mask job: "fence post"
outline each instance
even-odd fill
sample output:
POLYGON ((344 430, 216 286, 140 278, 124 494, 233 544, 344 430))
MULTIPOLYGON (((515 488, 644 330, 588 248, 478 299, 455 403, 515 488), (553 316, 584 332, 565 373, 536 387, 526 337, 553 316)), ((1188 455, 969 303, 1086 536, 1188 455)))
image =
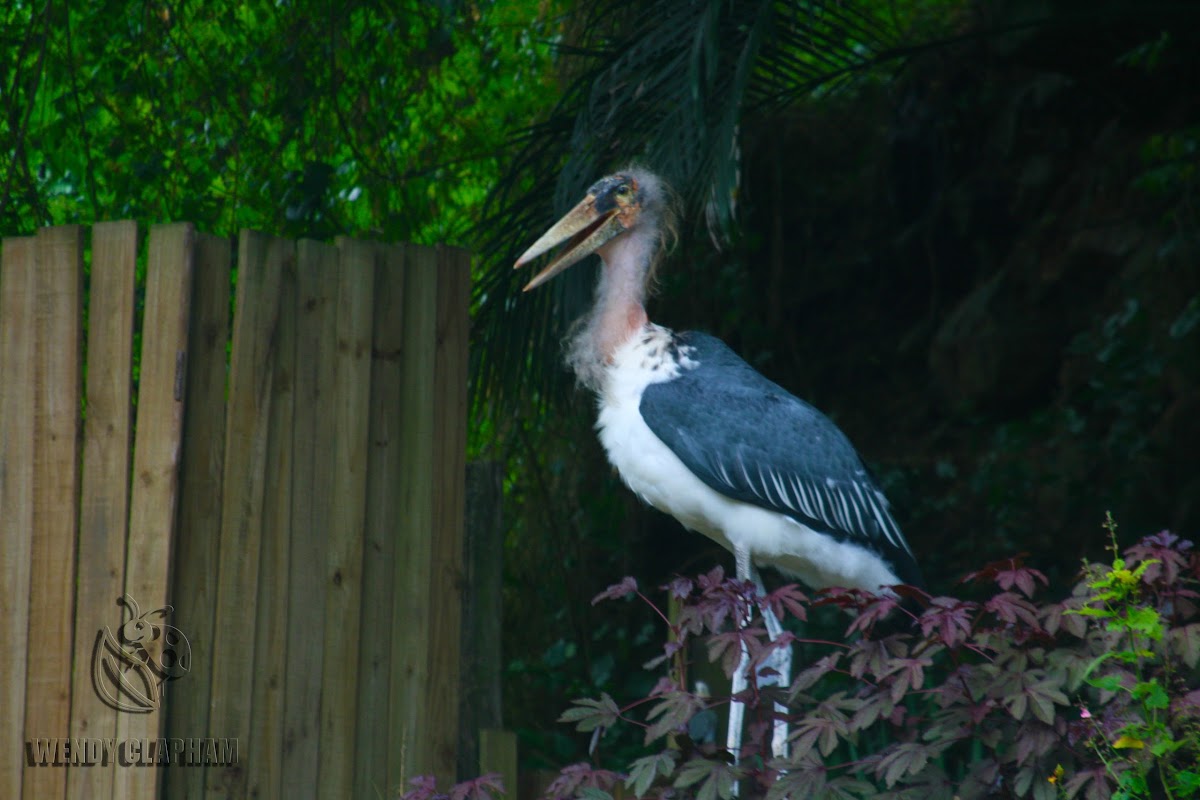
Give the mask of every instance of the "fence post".
MULTIPOLYGON (((222 735, 208 726, 214 639, 221 633, 215 626, 222 488, 225 454, 226 349, 229 339, 231 243, 228 238, 198 234, 193 269, 193 303, 190 323, 184 427, 180 469, 179 512, 171 598, 176 625, 190 641, 193 665, 187 677, 172 683, 168 703, 167 736, 181 738, 222 735)), ((206 766, 199 765, 165 771, 165 795, 173 799, 203 797, 206 766)))
MULTIPOLYGON (((292 244, 244 230, 239 243, 238 278, 226 418, 226 435, 218 577, 215 610, 209 729, 213 735, 248 743, 250 735, 257 592, 263 517, 267 438, 269 431, 274 370, 272 350, 275 345, 279 308, 278 300, 282 269, 292 244)), ((245 761, 239 765, 206 769, 206 792, 244 797, 248 786, 245 761)))
MULTIPOLYGON (((128 509, 128 481, 132 428, 131 409, 133 341, 138 230, 136 222, 126 221, 97 224, 93 229, 89 317, 85 436, 78 554, 79 566, 75 613, 75 650, 70 736, 112 739, 117 733, 117 711, 103 702, 93 687, 92 650, 101 626, 121 623, 123 610, 116 602, 124 590, 128 509)), ((71 769, 68 774, 68 796, 113 797, 113 773, 109 769, 71 769)))
POLYGON ((324 629, 324 661, 321 700, 321 740, 318 785, 318 797, 348 797, 352 791, 356 721, 364 523, 366 498, 372 326, 372 296, 374 281, 375 247, 369 243, 339 238, 339 274, 336 317, 337 346, 334 420, 336 435, 332 457, 334 463, 330 528, 327 534, 324 629))
POLYGON ((404 302, 404 343, 402 393, 405 416, 402 432, 404 464, 401 500, 406 512, 398 521, 393 604, 393 626, 388 785, 393 789, 402 788, 416 774, 434 774, 444 784, 456 778, 462 573, 463 484, 465 477, 466 421, 466 381, 469 286, 469 254, 452 248, 411 247, 405 271, 404 302))
POLYGON ((498 461, 481 461, 467 464, 464 542, 464 575, 462 638, 462 696, 460 704, 459 745, 459 775, 469 777, 492 766, 480 758, 483 754, 482 730, 502 728, 501 693, 501 659, 503 543, 502 506, 502 467, 498 461))
POLYGON ((34 416, 34 339, 27 333, 33 329, 36 288, 36 238, 5 238, 0 263, 0 376, 0 455, 0 542, 0 578, 6 591, 0 592, 0 674, 7 676, 0 683, 0 797, 21 798, 25 758, 24 729, 28 634, 30 565, 33 524, 33 476, 31 468, 35 446, 34 429, 30 422, 34 416))
POLYGON ((336 312, 339 253, 334 246, 305 239, 297 246, 297 349, 294 410, 291 550, 289 556, 289 606, 285 684, 282 796, 299 800, 316 798, 320 740, 320 708, 324 647, 312 647, 314 620, 324 620, 325 598, 326 541, 330 519, 333 460, 327 456, 333 451, 336 371, 336 312))
POLYGON ((401 396, 403 355, 405 351, 403 303, 405 246, 399 245, 380 245, 375 279, 369 424, 366 519, 364 535, 363 590, 358 687, 357 745, 355 752, 354 798, 394 797, 394 787, 388 785, 388 761, 400 757, 389 750, 388 723, 389 682, 391 671, 393 593, 398 521, 407 513, 397 491, 403 480, 404 455, 401 447, 400 432, 406 411, 401 396))
MULTIPOLYGON (((183 428, 188 333, 191 301, 194 231, 189 223, 155 226, 151 231, 148 261, 144 330, 152 334, 143 336, 125 570, 125 593, 149 619, 154 620, 153 612, 168 605, 171 550, 175 532, 180 444, 183 428)), ((158 769, 117 769, 114 796, 136 798, 157 796, 162 771, 158 769)), ((117 721, 117 739, 158 739, 162 734, 163 710, 161 706, 146 714, 119 714, 117 721)), ((164 636, 141 642, 152 661, 159 662, 163 654, 164 636)))
POLYGON ((289 242, 279 278, 278 316, 270 366, 273 370, 269 430, 267 434, 261 540, 257 586, 250 738, 248 743, 247 797, 281 798, 282 756, 284 749, 284 699, 287 650, 289 570, 294 452, 293 444, 296 360, 296 307, 297 287, 295 251, 289 242))
MULTIPOLYGON (((25 706, 25 737, 60 737, 69 727, 78 495, 81 369, 82 229, 78 226, 65 226, 38 231, 35 315, 33 320, 35 412, 31 420, 34 429, 33 476, 33 521, 29 592, 29 640, 25 706)), ((24 797, 40 800, 66 796, 66 775, 63 769, 26 770, 23 785, 24 797)))

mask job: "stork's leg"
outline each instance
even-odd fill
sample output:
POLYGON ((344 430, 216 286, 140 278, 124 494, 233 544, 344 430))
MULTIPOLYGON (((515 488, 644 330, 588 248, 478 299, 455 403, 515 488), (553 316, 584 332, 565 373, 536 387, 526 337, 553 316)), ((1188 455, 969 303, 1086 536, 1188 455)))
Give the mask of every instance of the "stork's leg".
MULTIPOLYGON (((763 667, 772 669, 778 674, 769 676, 760 676, 760 685, 790 686, 791 656, 790 646, 775 650, 763 667)), ((740 752, 742 731, 744 726, 745 709, 744 702, 732 701, 730 707, 727 740, 727 749, 737 758, 740 752)), ((772 755, 778 758, 786 757, 788 732, 788 725, 785 718, 786 707, 776 702, 775 711, 779 717, 774 724, 772 739, 772 755)), ((739 580, 752 581, 760 595, 765 595, 766 591, 760 576, 751 563, 748 551, 735 550, 736 569, 739 580)), ((735 696, 744 690, 748 684, 747 675, 749 656, 747 648, 743 645, 741 659, 732 677, 731 692, 735 696)), ((771 609, 766 608, 762 611, 769 638, 773 642, 777 640, 783 631, 782 625, 771 609)), ((745 625, 747 620, 740 620, 738 625, 745 625)))
MULTIPOLYGON (((733 700, 730 705, 727 733, 727 749, 733 756, 736 763, 739 759, 746 706, 741 701, 733 700)), ((748 650, 743 643, 741 659, 731 678, 731 695, 736 696, 747 688, 747 673, 749 658, 748 650)), ((747 581, 751 580, 751 566, 749 552, 741 549, 735 549, 736 575, 739 580, 747 581)), ((737 623, 740 628, 745 626, 747 619, 740 619, 737 623)), ((734 784, 735 796, 738 785, 734 784)))
MULTIPOLYGON (((764 669, 772 669, 778 674, 769 676, 759 676, 759 685, 775 685, 787 688, 790 684, 792 649, 788 646, 775 649, 763 665, 764 669)), ((777 717, 773 726, 772 745, 772 755, 777 758, 787 757, 788 724, 785 718, 787 707, 776 702, 774 706, 777 717)), ((770 641, 775 642, 783 633, 782 624, 771 609, 768 607, 763 609, 764 621, 770 641)), ((767 592, 756 569, 750 566, 756 588, 760 595, 765 595, 767 592)))

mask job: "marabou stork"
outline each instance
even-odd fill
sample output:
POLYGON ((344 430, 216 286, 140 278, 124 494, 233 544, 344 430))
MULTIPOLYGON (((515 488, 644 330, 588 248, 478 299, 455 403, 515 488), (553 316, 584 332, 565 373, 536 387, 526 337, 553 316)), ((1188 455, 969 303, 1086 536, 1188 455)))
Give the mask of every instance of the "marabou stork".
MULTIPOLYGON (((574 328, 568 343, 568 359, 582 384, 598 395, 598 434, 610 460, 628 486, 645 501, 734 552, 738 578, 761 584, 753 565, 772 567, 816 589, 834 586, 879 592, 889 585, 921 583, 914 555, 889 511, 888 502, 845 435, 822 413, 761 375, 716 338, 697 332, 677 333, 650 322, 644 307, 650 279, 670 225, 666 189, 658 177, 642 169, 630 168, 597 181, 580 202, 518 258, 518 268, 565 241, 564 250, 530 281, 524 290, 533 289, 595 251, 603 261, 594 307, 574 328)), ((740 743, 742 704, 731 705, 728 743, 735 756, 740 743)), ((780 755, 786 740, 786 727, 776 726, 773 749, 780 755)), ((734 694, 745 687, 745 654, 734 681, 734 694)), ((771 614, 766 621, 772 640, 781 632, 778 622, 771 614)), ((775 667, 785 673, 790 659, 775 667)))

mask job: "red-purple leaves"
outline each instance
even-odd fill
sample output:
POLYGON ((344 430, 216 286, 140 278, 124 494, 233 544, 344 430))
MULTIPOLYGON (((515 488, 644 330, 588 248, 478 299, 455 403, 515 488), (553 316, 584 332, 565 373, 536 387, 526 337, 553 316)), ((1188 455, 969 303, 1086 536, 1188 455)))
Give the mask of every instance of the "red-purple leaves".
MULTIPOLYGON (((773 800, 896 798, 940 796, 1107 800, 1120 789, 1122 797, 1155 796, 1156 781, 1173 781, 1172 797, 1189 797, 1200 752, 1200 621, 1196 604, 1200 559, 1192 545, 1164 532, 1143 540, 1109 568, 1094 567, 1065 600, 1041 603, 1037 595, 1047 577, 1015 557, 991 564, 965 578, 976 598, 931 597, 900 586, 896 594, 923 607, 915 617, 893 597, 833 589, 808 598, 793 585, 756 598, 752 585, 727 578, 719 568, 692 579, 677 577, 661 589, 680 603, 679 615, 663 624, 671 639, 646 667, 662 673, 647 697, 620 708, 610 696, 579 701, 560 718, 586 733, 632 723, 645 729, 645 743, 661 750, 633 761, 624 785, 640 798, 719 800, 730 797, 736 780, 744 780, 744 793, 773 800), (729 696, 700 697, 687 677, 690 662, 706 655, 731 673, 746 652, 750 657, 749 686, 738 698, 747 704, 747 731, 738 768, 711 738, 693 741, 690 723, 728 708, 729 696), (761 619, 763 607, 785 620, 806 620, 816 606, 835 606, 853 615, 844 637, 827 642, 786 631, 780 644, 769 644, 761 619), (759 666, 784 643, 794 646, 796 672, 787 690, 759 687, 759 666), (770 740, 776 702, 784 703, 791 728, 789 757, 772 758, 770 740), (880 623, 888 617, 914 624, 890 625, 886 636, 880 623), (1151 792, 1133 791, 1141 780, 1151 792)), ((621 775, 578 763, 564 770, 544 797, 607 799, 621 775)), ((416 781, 404 800, 483 800, 497 787, 482 778, 456 787, 452 795, 438 794, 431 780, 416 781)), ((629 577, 598 595, 597 600, 643 595, 629 577)), ((1053 587, 1047 594, 1067 595, 1067 587, 1053 587)))
POLYGON ((587 790, 599 790, 608 796, 623 776, 609 770, 599 769, 588 763, 577 763, 564 768, 560 771, 559 775, 550 785, 543 796, 545 800, 573 800, 578 797, 586 797, 592 793, 587 790))
POLYGON ((1037 616, 1037 609, 1031 602, 1014 593, 1005 591, 987 601, 984 605, 985 610, 993 614, 1001 621, 1018 628, 1023 625, 1034 631, 1041 631, 1037 616))
POLYGON ((842 653, 837 650, 818 659, 810 666, 802 670, 795 675, 790 689, 789 700, 794 700, 799 693, 807 691, 830 672, 834 670, 842 657, 842 653))
POLYGON ((703 700, 688 692, 676 689, 661 694, 662 700, 650 709, 645 719, 652 724, 646 730, 645 743, 649 744, 667 734, 685 729, 688 721, 698 712, 704 708, 703 700))
POLYGON ((861 705, 861 701, 851 698, 847 698, 845 692, 837 692, 816 705, 811 712, 798 721, 791 734, 792 748, 792 757, 803 758, 815 746, 822 757, 827 757, 835 750, 840 741, 850 733, 850 714, 861 705))
POLYGON ((973 622, 979 608, 979 604, 947 597, 934 597, 919 619, 920 629, 926 638, 935 638, 946 647, 955 647, 965 642, 970 635, 973 622))
POLYGON ((882 780, 890 790, 902 777, 917 775, 927 764, 932 754, 931 747, 916 743, 901 743, 885 749, 874 761, 874 770, 876 777, 882 780))
POLYGON ((1200 621, 1172 629, 1167 632, 1165 637, 1172 653, 1176 655, 1180 660, 1190 668, 1195 668, 1200 661, 1200 621))
POLYGON ((592 599, 592 604, 595 605, 600 602, 607 599, 620 599, 638 592, 638 586, 637 582, 632 576, 626 576, 619 583, 611 585, 592 599))
POLYGON ((1067 706, 1070 702, 1061 688, 1063 684, 1061 680, 1048 677, 1046 671, 1039 669, 1030 669, 1013 673, 1007 673, 995 686, 992 697, 1000 701, 1008 712, 1017 720, 1024 720, 1028 712, 1047 725, 1053 725, 1055 717, 1055 705, 1067 706))
MULTIPOLYGON (((1131 566, 1148 561, 1154 561, 1143 574, 1142 578, 1145 583, 1150 584, 1159 581, 1170 584, 1175 582, 1190 569, 1194 572, 1198 563, 1194 553, 1192 542, 1183 540, 1166 530, 1145 538, 1129 548, 1126 553, 1131 566)), ((1200 577, 1194 573, 1192 577, 1200 577)))
POLYGON ((489 773, 474 779, 462 782, 453 787, 449 794, 449 800, 489 800, 505 793, 501 776, 497 773, 489 773))
POLYGON ((1015 586, 1024 592, 1026 596, 1032 598, 1035 591, 1035 582, 1040 581, 1044 586, 1048 585, 1048 580, 1044 574, 1035 569, 1024 566, 1025 553, 1015 557, 990 563, 979 570, 969 573, 962 579, 961 583, 976 583, 995 582, 1002 590, 1009 591, 1015 586))
POLYGON ((1025 594, 1026 598, 1032 598, 1035 593, 1035 583, 1040 581, 1043 586, 1048 586, 1048 580, 1043 573, 1035 569, 1018 566, 1014 563, 1010 568, 998 570, 995 576, 996 583, 1002 589, 1008 591, 1015 587, 1025 594))
POLYGON ((743 628, 711 635, 707 642, 709 660, 714 662, 719 661, 727 677, 731 677, 741 660, 744 648, 748 651, 751 658, 757 658, 764 647, 766 628, 754 627, 752 628, 743 628))
POLYGON ((847 630, 847 638, 851 637, 854 633, 870 631, 880 622, 888 617, 900 605, 896 599, 886 596, 867 596, 857 615, 850 625, 847 630))
POLYGON ((1051 603, 1042 607, 1041 612, 1041 625, 1048 634, 1055 635, 1061 631, 1069 633, 1078 638, 1082 638, 1086 635, 1087 627, 1087 620, 1078 612, 1087 602, 1087 597, 1078 596, 1069 598, 1059 603, 1051 603))
POLYGON ((400 800, 492 800, 505 794, 502 778, 498 773, 489 773, 473 779, 461 782, 453 786, 448 794, 436 791, 434 776, 418 776, 410 781, 411 789, 400 796, 400 800))
POLYGON ((770 609, 778 619, 784 619, 790 615, 800 621, 807 621, 807 610, 806 605, 809 601, 807 596, 801 592, 796 584, 789 584, 779 588, 763 597, 759 602, 764 606, 770 609))
POLYGON ((891 660, 880 677, 883 684, 887 685, 893 703, 898 703, 909 691, 923 689, 925 679, 925 669, 933 664, 932 659, 925 657, 916 658, 899 658, 891 660))
POLYGON ((694 588, 694 583, 688 578, 677 576, 665 587, 672 598, 679 600, 687 599, 691 594, 694 588))
POLYGON ((448 795, 436 792, 436 779, 431 775, 413 777, 409 782, 413 788, 401 796, 401 800, 444 800, 448 795))

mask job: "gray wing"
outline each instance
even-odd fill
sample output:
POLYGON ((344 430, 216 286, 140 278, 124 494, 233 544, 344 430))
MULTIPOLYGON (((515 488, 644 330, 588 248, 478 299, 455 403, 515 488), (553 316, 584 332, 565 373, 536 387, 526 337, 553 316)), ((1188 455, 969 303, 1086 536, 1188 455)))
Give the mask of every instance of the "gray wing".
POLYGON ((678 334, 677 344, 687 349, 694 368, 683 368, 677 378, 646 387, 639 409, 648 426, 706 485, 723 495, 789 516, 814 530, 862 546, 886 559, 903 582, 919 585, 922 580, 911 550, 891 514, 888 503, 847 438, 824 414, 757 373, 719 340, 701 333, 678 334))

